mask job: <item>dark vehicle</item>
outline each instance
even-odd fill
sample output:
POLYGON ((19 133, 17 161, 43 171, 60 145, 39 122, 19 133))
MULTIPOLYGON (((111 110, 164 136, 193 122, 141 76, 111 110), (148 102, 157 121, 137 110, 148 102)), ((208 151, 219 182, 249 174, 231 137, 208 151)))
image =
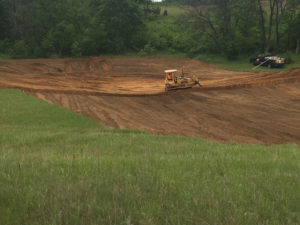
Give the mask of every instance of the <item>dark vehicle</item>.
POLYGON ((276 67, 277 68, 282 67, 285 63, 286 65, 286 59, 281 57, 270 54, 261 54, 257 56, 259 57, 249 59, 251 60, 249 62, 256 66, 258 65, 267 66, 268 68, 272 68, 276 67))

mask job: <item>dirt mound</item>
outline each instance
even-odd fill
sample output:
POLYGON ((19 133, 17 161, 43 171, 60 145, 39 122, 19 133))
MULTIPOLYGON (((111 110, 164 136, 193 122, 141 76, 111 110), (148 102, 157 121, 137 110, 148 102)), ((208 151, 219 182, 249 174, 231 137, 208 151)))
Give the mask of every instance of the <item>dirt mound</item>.
POLYGON ((233 141, 260 144, 300 143, 300 68, 293 69, 282 72, 258 73, 231 71, 217 69, 212 66, 200 61, 187 59, 157 58, 87 58, 83 59, 68 59, 56 60, 48 59, 26 60, 0 60, 0 88, 18 88, 24 90, 37 97, 52 103, 57 104, 90 117, 102 124, 112 127, 142 129, 158 134, 193 136, 226 142, 233 141), (180 69, 184 65, 185 73, 197 76, 204 87, 164 93, 164 69, 180 69))

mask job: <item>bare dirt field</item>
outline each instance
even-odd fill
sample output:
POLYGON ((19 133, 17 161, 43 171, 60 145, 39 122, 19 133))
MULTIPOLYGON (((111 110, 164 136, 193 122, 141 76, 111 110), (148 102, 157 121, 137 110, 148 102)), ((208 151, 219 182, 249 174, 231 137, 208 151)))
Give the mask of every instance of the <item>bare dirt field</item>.
POLYGON ((232 141, 246 143, 270 145, 274 144, 293 143, 300 144, 300 68, 279 72, 274 69, 269 73, 259 73, 221 70, 200 61, 188 59, 170 58, 87 58, 83 59, 47 59, 25 60, 0 60, 0 88, 17 88, 46 101, 57 104, 89 117, 100 123, 109 127, 143 129, 156 134, 194 136, 224 142, 232 141), (182 68, 191 76, 197 75, 203 88, 196 87, 191 89, 167 92, 164 91, 164 76, 163 72, 165 69, 182 68))

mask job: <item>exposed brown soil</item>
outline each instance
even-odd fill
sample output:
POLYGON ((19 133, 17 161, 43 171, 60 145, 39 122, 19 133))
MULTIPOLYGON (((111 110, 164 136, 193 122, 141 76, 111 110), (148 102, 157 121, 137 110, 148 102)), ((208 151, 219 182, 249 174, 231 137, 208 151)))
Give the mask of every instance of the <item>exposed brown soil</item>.
POLYGON ((203 62, 188 59, 160 58, 88 58, 86 59, 60 59, 52 60, 48 59, 26 60, 0 60, 0 88, 18 88, 46 101, 57 104, 92 118, 100 123, 111 127, 143 129, 158 134, 193 136, 225 142, 230 141, 258 144, 265 144, 300 143, 300 68, 290 70, 283 72, 256 73, 220 70, 203 62), (164 79, 163 70, 168 69, 179 68, 183 66, 186 73, 198 76, 202 87, 164 93, 164 79))

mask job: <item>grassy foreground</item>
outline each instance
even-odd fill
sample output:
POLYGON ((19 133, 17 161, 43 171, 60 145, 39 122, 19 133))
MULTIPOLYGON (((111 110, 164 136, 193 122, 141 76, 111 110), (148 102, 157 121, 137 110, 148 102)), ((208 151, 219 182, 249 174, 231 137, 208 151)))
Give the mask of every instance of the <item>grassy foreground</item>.
POLYGON ((102 127, 90 120, 66 110, 30 97, 16 90, 0 90, 0 225, 67 224, 114 224, 118 225, 157 224, 189 224, 300 224, 300 146, 292 145, 271 147, 242 145, 232 143, 225 145, 193 138, 156 136, 143 132, 127 130, 117 130, 102 127))

